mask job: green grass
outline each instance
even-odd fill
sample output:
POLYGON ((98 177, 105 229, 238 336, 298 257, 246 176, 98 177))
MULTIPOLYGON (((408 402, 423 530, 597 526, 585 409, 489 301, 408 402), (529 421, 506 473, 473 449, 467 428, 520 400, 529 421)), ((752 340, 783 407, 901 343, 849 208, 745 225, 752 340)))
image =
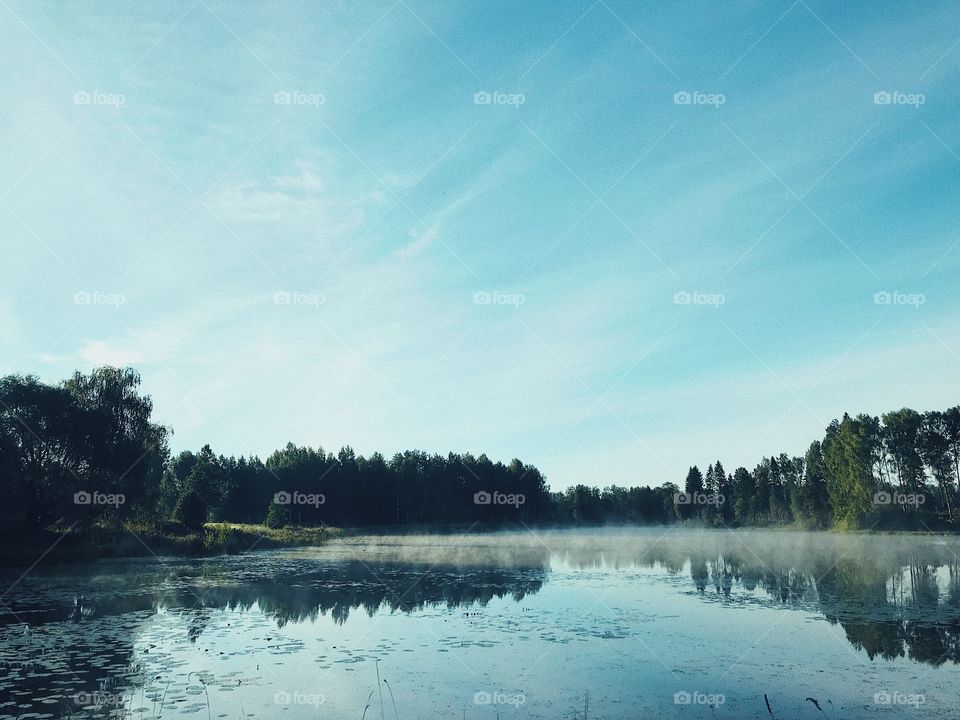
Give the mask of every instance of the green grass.
POLYGON ((232 523, 207 523, 205 527, 207 547, 227 553, 242 551, 251 547, 262 548, 294 547, 322 545, 330 539, 341 535, 341 531, 336 528, 295 527, 271 528, 265 525, 232 523))
POLYGON ((206 523, 202 529, 190 529, 173 522, 155 523, 131 522, 119 527, 95 526, 81 531, 65 529, 47 529, 42 535, 22 544, 10 539, 0 544, 0 566, 32 565, 46 548, 53 548, 44 556, 44 562, 73 562, 105 557, 180 556, 207 556, 225 554, 239 554, 253 550, 321 545, 342 534, 338 528, 291 527, 273 528, 258 524, 222 523, 206 523))

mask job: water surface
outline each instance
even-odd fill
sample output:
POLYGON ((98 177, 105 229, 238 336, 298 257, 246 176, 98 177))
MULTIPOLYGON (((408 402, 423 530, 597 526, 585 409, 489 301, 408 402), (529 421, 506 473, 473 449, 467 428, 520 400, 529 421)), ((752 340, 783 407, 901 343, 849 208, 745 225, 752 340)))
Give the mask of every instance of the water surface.
POLYGON ((778 718, 957 717, 960 701, 960 546, 953 538, 648 529, 600 532, 349 538, 318 549, 262 552, 208 559, 141 558, 54 569, 4 573, 2 587, 13 586, 0 602, 0 718, 96 717, 351 718, 432 718, 768 718, 765 694, 778 718))

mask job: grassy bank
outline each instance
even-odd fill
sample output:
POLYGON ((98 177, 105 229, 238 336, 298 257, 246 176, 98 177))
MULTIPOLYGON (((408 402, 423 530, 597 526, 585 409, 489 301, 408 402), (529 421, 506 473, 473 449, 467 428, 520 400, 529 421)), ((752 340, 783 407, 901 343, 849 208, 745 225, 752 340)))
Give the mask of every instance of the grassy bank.
POLYGON ((0 566, 29 566, 41 559, 45 563, 70 562, 113 557, 174 556, 207 556, 223 554, 239 554, 254 550, 290 547, 316 546, 342 534, 338 528, 295 527, 273 528, 257 524, 221 523, 207 523, 201 528, 191 529, 175 523, 149 524, 129 523, 120 527, 95 526, 81 531, 74 529, 46 530, 26 541, 22 538, 6 538, 0 542, 0 566))

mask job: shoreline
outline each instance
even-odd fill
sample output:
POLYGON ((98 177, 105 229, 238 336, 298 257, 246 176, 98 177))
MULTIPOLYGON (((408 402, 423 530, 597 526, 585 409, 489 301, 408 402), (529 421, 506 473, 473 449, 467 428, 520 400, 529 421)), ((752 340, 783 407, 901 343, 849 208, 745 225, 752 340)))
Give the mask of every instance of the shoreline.
MULTIPOLYGON (((254 551, 323 546, 335 540, 346 541, 359 538, 421 536, 453 537, 511 532, 529 533, 586 532, 612 533, 665 528, 671 526, 653 524, 571 526, 557 525, 539 525, 534 527, 507 525, 430 525, 341 528, 325 527, 297 527, 271 528, 265 525, 222 522, 212 522, 199 529, 179 529, 173 532, 132 524, 118 529, 96 528, 86 531, 46 531, 28 546, 32 549, 45 547, 24 560, 24 545, 0 540, 0 568, 69 565, 105 559, 148 557, 198 558, 246 554, 254 551)), ((746 526, 734 529, 742 532, 819 533, 840 536, 881 536, 954 538, 960 536, 958 532, 926 530, 837 529, 812 529, 792 525, 765 527, 746 526)), ((728 531, 732 529, 692 524, 680 524, 676 529, 690 531, 728 531)))
POLYGON ((223 555, 240 555, 254 550, 320 546, 343 534, 339 528, 321 527, 293 527, 274 529, 265 525, 215 522, 204 524, 203 528, 179 528, 174 532, 132 523, 120 528, 95 528, 85 531, 45 531, 26 546, 0 540, 0 567, 7 568, 77 564, 96 560, 145 557, 209 557, 223 555), (24 560, 25 550, 43 548, 24 560))

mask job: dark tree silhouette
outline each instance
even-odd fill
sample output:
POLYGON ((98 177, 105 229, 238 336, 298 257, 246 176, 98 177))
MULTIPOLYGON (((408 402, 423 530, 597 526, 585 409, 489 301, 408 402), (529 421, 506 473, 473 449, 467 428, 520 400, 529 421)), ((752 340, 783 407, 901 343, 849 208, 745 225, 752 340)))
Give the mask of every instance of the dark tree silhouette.
POLYGON ((31 544, 38 533, 62 532, 67 528, 118 527, 129 522, 162 524, 172 519, 195 529, 210 520, 280 525, 362 527, 425 525, 441 528, 551 523, 561 525, 700 523, 712 526, 794 524, 809 528, 858 527, 951 529, 956 514, 960 460, 960 407, 924 413, 905 408, 876 417, 863 414, 830 422, 822 441, 812 442, 803 458, 781 454, 763 458, 751 472, 741 466, 730 476, 719 459, 709 464, 706 476, 693 464, 685 477, 682 495, 671 481, 656 487, 614 485, 602 488, 581 484, 552 494, 540 470, 515 458, 507 464, 469 453, 440 455, 411 449, 387 459, 378 452, 364 458, 348 446, 335 452, 290 444, 265 458, 218 456, 210 446, 170 456, 165 428, 151 421, 152 401, 139 392, 140 378, 134 370, 104 367, 51 386, 34 377, 13 375, 0 378, 0 489, 7 501, 0 510, 0 530, 12 546, 31 544))

